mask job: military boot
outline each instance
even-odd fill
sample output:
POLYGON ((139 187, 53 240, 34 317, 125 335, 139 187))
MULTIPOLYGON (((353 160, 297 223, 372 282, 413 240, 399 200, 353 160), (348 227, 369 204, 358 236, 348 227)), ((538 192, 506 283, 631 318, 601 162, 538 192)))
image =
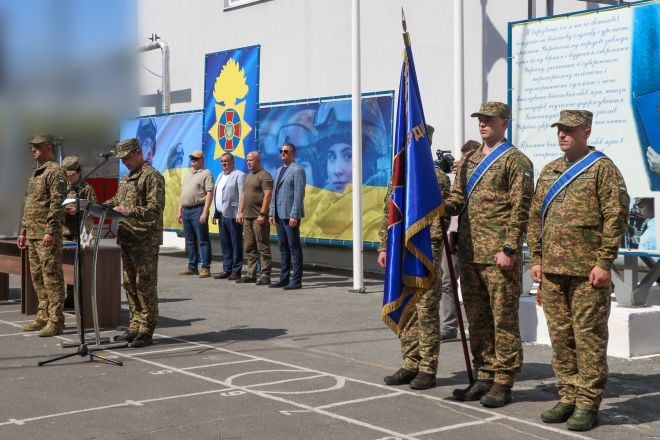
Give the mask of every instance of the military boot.
POLYGON ((510 386, 498 383, 494 383, 490 389, 487 394, 486 394, 480 398, 480 403, 484 406, 491 408, 498 408, 510 403, 512 399, 510 386))
POLYGON ((44 328, 37 333, 37 336, 42 337, 50 337, 62 334, 63 332, 63 325, 60 325, 49 322, 44 328))
POLYGON ((420 390, 428 389, 434 387, 436 383, 436 378, 435 374, 428 373, 420 371, 410 383, 409 385, 411 389, 420 390))
POLYGON ((180 272, 179 273, 180 276, 186 276, 195 275, 199 275, 199 272, 197 268, 193 269, 187 268, 186 269, 180 272))
POLYGON ((408 384, 417 376, 417 372, 415 371, 408 370, 404 368, 400 368, 399 370, 392 375, 384 377, 384 381, 386 385, 399 385, 408 384))
POLYGON ((493 381, 483 380, 477 380, 472 384, 465 389, 455 389, 452 394, 456 400, 463 401, 477 401, 489 391, 493 385, 493 381))
POLYGON ((567 421, 571 416, 575 410, 575 405, 562 402, 558 402, 554 407, 550 409, 543 412, 540 417, 543 422, 550 423, 562 423, 567 421))
POLYGON ((126 342, 131 343, 136 337, 138 333, 136 330, 128 329, 122 334, 114 337, 113 341, 116 342, 126 342))
POLYGON ((140 348, 145 347, 150 345, 154 342, 150 333, 145 333, 139 332, 135 338, 131 343, 131 348, 140 348))
POLYGON ((22 325, 22 329, 27 332, 32 331, 38 331, 43 329, 47 325, 47 321, 34 320, 36 321, 26 324, 22 325))
POLYGON ((590 430, 598 424, 598 409, 593 409, 581 408, 577 407, 571 417, 567 421, 566 425, 569 430, 576 431, 586 431, 590 430))

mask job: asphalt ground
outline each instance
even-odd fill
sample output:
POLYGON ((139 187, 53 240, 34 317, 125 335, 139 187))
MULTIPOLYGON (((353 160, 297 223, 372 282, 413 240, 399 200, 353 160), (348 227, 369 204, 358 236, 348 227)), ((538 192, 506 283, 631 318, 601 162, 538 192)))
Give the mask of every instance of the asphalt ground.
MULTIPOLYGON (((466 374, 460 341, 442 343, 436 388, 416 392, 405 386, 385 387, 382 378, 398 369, 400 362, 398 340, 380 319, 382 281, 374 277, 366 279, 367 294, 348 294, 353 282, 342 273, 306 269, 302 290, 288 291, 219 280, 177 276, 187 263, 182 254, 162 249, 159 266, 160 322, 153 345, 142 349, 122 348, 97 353, 124 362, 121 367, 76 356, 40 367, 36 363, 77 349, 60 347, 61 342, 77 340, 73 315, 68 315, 65 335, 53 338, 40 338, 19 328, 31 318, 20 314, 18 278, 10 276, 11 300, 0 303, 0 439, 202 439, 225 440, 358 439, 381 440, 412 439, 639 439, 660 438, 660 356, 631 360, 610 358, 610 379, 600 414, 600 425, 588 433, 569 432, 563 424, 549 425, 539 420, 539 414, 558 400, 551 368, 549 347, 524 344, 525 363, 513 391, 513 403, 501 409, 486 409, 477 402, 457 402, 450 398, 453 389, 466 386, 466 374)), ((126 302, 122 303, 122 323, 127 323, 126 302)), ((105 329, 104 335, 116 335, 122 329, 105 329)), ((220 263, 214 262, 213 273, 220 272, 220 263)))

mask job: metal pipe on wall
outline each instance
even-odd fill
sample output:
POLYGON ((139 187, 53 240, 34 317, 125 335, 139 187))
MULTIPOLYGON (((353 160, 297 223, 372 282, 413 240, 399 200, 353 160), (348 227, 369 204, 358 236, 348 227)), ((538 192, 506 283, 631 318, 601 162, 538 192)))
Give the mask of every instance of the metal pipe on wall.
POLYGON ((161 49, 162 62, 161 60, 162 68, 162 91, 161 89, 162 97, 162 106, 161 113, 170 113, 171 100, 170 77, 170 69, 169 65, 170 61, 170 53, 168 44, 164 40, 159 40, 144 46, 143 46, 138 49, 139 52, 145 52, 157 49, 161 49))

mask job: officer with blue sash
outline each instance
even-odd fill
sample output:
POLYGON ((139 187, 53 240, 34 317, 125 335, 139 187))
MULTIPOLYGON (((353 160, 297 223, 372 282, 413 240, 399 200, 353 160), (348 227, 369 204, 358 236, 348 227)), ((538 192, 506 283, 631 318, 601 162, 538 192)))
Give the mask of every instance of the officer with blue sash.
POLYGON ((519 296, 521 292, 520 259, 521 248, 527 225, 528 212, 533 194, 533 169, 531 160, 504 138, 510 117, 509 105, 499 102, 486 102, 472 116, 478 119, 482 145, 466 156, 457 172, 450 196, 445 202, 447 215, 459 215, 458 238, 462 294, 469 326, 471 351, 478 379, 467 388, 454 390, 453 396, 460 401, 477 401, 488 407, 501 407, 511 401, 511 390, 515 377, 522 365, 522 348, 518 318, 519 296))
POLYGON ((597 424, 598 410, 608 376, 607 353, 610 298, 612 291, 611 268, 627 223, 629 200, 624 180, 619 170, 607 156, 587 144, 591 131, 593 113, 585 110, 562 110, 558 121, 551 125, 556 128, 559 146, 564 155, 546 165, 541 172, 530 212, 528 238, 531 255, 531 274, 534 281, 541 283, 542 303, 547 322, 553 350, 552 364, 561 401, 540 415, 546 423, 566 423, 569 430, 588 431, 597 424))

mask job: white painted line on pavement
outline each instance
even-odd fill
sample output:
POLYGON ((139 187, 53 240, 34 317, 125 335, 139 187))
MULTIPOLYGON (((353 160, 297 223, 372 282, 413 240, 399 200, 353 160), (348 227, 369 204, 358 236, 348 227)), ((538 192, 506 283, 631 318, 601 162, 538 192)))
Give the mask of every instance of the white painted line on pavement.
POLYGON ((255 362, 260 361, 257 359, 247 359, 245 360, 233 361, 218 363, 201 365, 189 367, 182 368, 182 370, 186 371, 196 369, 210 368, 211 367, 222 366, 234 364, 246 363, 251 362, 255 362))
POLYGON ((323 409, 336 407, 346 405, 380 399, 394 397, 399 396, 405 394, 401 392, 394 392, 392 393, 374 396, 358 399, 351 400, 338 402, 320 406, 317 406, 316 409, 323 409))
POLYGON ((478 420, 471 422, 460 423, 446 426, 438 428, 431 429, 410 434, 414 436, 419 436, 428 435, 436 433, 441 432, 457 429, 479 425, 488 423, 489 422, 506 418, 502 416, 495 416, 486 419, 478 420))
POLYGON ((215 394, 232 390, 235 388, 227 387, 229 388, 218 389, 186 394, 175 395, 137 401, 131 400, 127 400, 121 403, 83 409, 45 415, 23 419, 18 419, 12 418, 5 422, 0 422, 0 426, 13 424, 16 425, 23 425, 26 423, 51 418, 90 412, 130 406, 142 406, 147 403, 169 400, 182 398, 193 397, 201 395, 215 394))
POLYGON ((16 312, 20 313, 22 311, 19 309, 15 309, 17 310, 12 310, 0 311, 0 314, 11 313, 18 313, 16 312))
POLYGON ((132 353, 132 355, 137 357, 142 356, 153 354, 158 354, 189 350, 194 352, 195 351, 199 351, 199 349, 188 346, 181 346, 183 347, 178 347, 166 349, 158 350, 154 350, 148 351, 150 350, 140 352, 132 353))

